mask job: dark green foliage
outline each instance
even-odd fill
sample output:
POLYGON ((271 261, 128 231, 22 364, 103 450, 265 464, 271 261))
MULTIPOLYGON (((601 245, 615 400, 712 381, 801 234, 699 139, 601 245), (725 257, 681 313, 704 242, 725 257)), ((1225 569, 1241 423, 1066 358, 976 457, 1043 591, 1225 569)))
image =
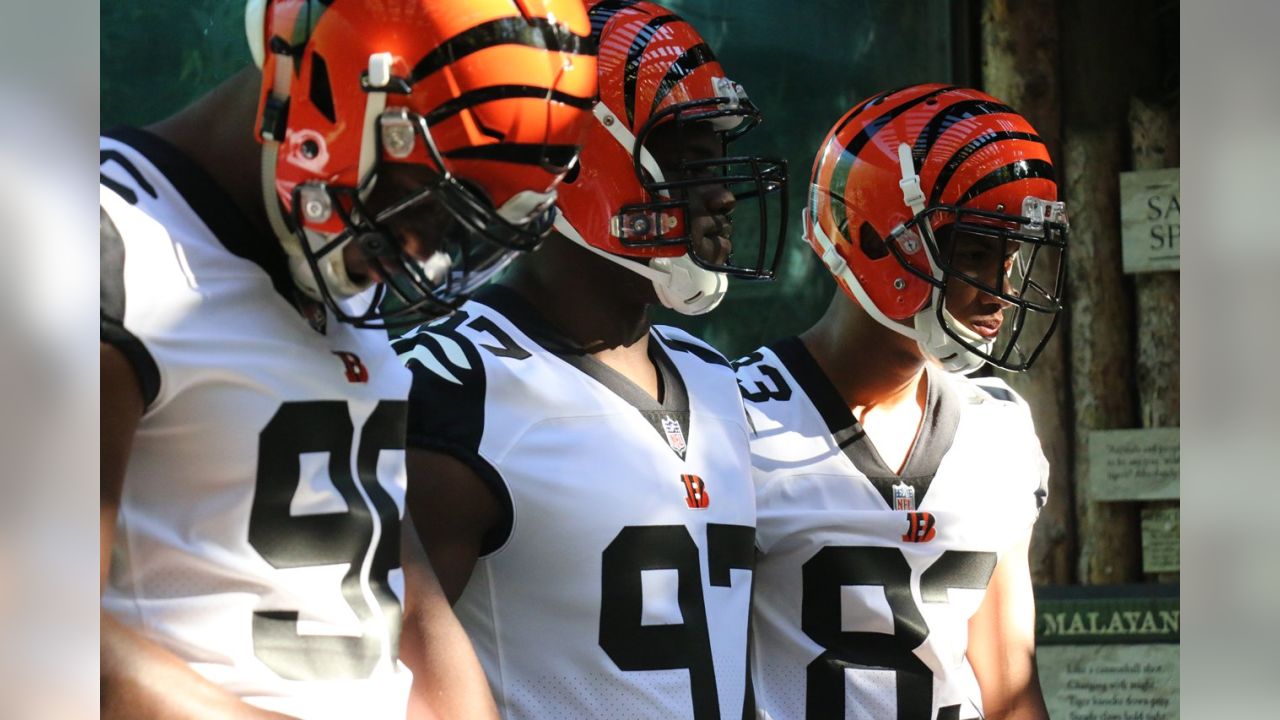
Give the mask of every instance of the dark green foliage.
POLYGON ((163 118, 196 98, 251 61, 244 31, 244 2, 234 0, 105 0, 101 5, 101 125, 104 129, 123 124, 141 125, 163 118))

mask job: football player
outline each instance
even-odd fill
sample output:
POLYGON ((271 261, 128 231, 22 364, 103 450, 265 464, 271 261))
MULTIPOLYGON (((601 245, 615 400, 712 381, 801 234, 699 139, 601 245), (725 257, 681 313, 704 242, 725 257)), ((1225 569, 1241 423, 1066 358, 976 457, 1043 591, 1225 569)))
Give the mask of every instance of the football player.
POLYGON ((994 98, 977 91, 940 85, 921 85, 878 94, 853 108, 830 131, 816 157, 805 214, 805 235, 840 287, 823 317, 807 332, 766 345, 735 364, 755 433, 752 440, 759 517, 753 650, 754 676, 761 710, 774 720, 858 717, 876 720, 943 720, 1047 717, 1034 666, 1034 609, 1027 555, 1032 526, 1046 497, 1047 466, 1025 402, 999 379, 965 377, 987 363, 1009 370, 1027 370, 1051 333, 1062 305, 1067 220, 1046 146, 1026 120, 994 98))
POLYGON ((175 115, 148 128, 113 131, 101 140, 102 634, 102 709, 105 717, 219 717, 404 718, 410 691, 444 717, 479 717, 494 711, 480 667, 410 531, 401 570, 405 411, 411 377, 388 346, 386 330, 448 312, 520 249, 531 248, 550 224, 555 187, 574 161, 594 94, 596 73, 586 12, 579 0, 387 0, 250 0, 245 24, 258 68, 247 68, 175 115))
POLYGON ((746 655, 755 521, 746 420, 731 367, 718 352, 677 328, 650 326, 648 308, 658 303, 687 314, 708 312, 722 300, 729 277, 771 277, 783 229, 774 203, 784 190, 785 165, 757 156, 725 156, 725 145, 759 121, 759 113, 692 26, 663 7, 647 2, 600 0, 589 11, 599 48, 599 96, 579 163, 560 189, 555 231, 538 251, 518 260, 508 276, 480 292, 456 314, 395 343, 415 375, 409 413, 409 510, 445 590, 476 647, 504 718, 740 718, 749 695, 746 655), (757 216, 767 217, 753 232, 730 235, 735 215, 757 216))

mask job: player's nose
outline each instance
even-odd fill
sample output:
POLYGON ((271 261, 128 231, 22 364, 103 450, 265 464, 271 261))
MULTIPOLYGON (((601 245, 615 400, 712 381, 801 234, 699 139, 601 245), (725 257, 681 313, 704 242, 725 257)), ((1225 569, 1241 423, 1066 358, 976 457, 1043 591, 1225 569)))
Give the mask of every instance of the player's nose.
POLYGON ((710 214, 730 216, 736 205, 736 197, 729 188, 723 185, 712 185, 705 188, 702 193, 702 204, 710 214))

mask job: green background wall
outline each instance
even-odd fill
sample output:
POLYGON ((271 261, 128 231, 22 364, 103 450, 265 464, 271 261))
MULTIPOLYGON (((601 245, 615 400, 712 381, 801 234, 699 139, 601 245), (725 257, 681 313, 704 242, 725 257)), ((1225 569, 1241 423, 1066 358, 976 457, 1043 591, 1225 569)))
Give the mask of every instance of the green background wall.
MULTIPOLYGON (((685 318, 664 312, 658 320, 687 327, 733 357, 747 352, 769 339, 803 330, 822 312, 835 286, 800 237, 800 215, 814 153, 829 127, 855 102, 882 89, 920 82, 953 80, 952 1, 898 2, 891 0, 670 0, 665 3, 695 25, 716 51, 729 76, 741 83, 765 114, 766 122, 741 141, 741 147, 788 158, 791 172, 789 246, 777 281, 769 284, 737 282, 718 311, 700 318, 685 318)), ((232 0, 104 0, 101 6, 101 127, 145 123, 158 120, 195 98, 250 61, 243 29, 243 3, 232 0)))

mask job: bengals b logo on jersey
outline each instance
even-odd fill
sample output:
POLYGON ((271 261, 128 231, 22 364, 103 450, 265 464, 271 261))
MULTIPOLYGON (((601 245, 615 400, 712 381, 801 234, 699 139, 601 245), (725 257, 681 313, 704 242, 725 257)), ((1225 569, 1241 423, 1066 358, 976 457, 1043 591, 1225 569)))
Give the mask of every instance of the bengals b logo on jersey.
POLYGON ((681 479, 685 487, 686 493, 686 503, 690 509, 705 509, 709 507, 709 495, 706 490, 704 481, 698 475, 686 474, 682 474, 681 479))
POLYGON ((908 530, 902 537, 903 542, 913 542, 918 543, 931 541, 936 536, 935 519, 931 513, 925 512, 908 512, 907 516, 909 524, 908 530))
POLYGON ((343 363, 347 380, 352 383, 367 383, 369 379, 368 371, 358 356, 351 352, 337 351, 332 351, 343 363))

